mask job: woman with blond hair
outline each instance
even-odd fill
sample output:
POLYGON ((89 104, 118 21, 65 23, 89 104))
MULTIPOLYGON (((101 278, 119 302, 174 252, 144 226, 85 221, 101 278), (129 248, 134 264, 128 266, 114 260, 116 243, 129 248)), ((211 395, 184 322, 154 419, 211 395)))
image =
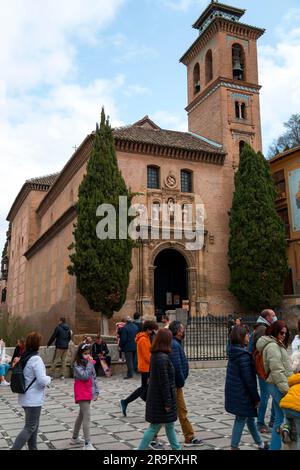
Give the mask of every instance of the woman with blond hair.
POLYGON ((51 378, 46 375, 46 369, 42 359, 38 353, 42 338, 40 334, 33 332, 26 337, 25 346, 25 352, 23 353, 19 362, 22 366, 25 380, 26 393, 18 395, 18 404, 23 407, 25 414, 25 425, 23 429, 18 435, 13 445, 12 450, 21 450, 27 442, 29 450, 37 450, 37 438, 41 411, 45 398, 45 389, 51 382, 51 378))

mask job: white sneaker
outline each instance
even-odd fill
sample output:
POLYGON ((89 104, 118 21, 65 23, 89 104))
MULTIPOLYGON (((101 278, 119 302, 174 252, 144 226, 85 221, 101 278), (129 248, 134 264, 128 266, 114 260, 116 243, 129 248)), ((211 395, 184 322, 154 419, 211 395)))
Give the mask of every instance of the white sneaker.
POLYGON ((4 380, 1 382, 1 386, 8 386, 11 384, 5 380, 4 380))
POLYGON ((91 442, 87 443, 89 444, 84 445, 83 450, 96 450, 94 446, 93 446, 91 442))
POLYGON ((72 445, 81 445, 84 441, 85 440, 81 437, 79 437, 75 439, 73 438, 71 438, 70 443, 72 445))

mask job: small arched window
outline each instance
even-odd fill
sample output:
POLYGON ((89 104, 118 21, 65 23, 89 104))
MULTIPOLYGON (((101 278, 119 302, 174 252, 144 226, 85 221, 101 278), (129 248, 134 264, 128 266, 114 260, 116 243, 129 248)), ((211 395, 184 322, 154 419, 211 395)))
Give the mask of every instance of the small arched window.
POLYGON ((244 50, 242 46, 238 44, 234 44, 232 47, 232 60, 233 74, 233 78, 236 80, 245 81, 245 57, 244 50))
POLYGON ((194 94, 196 94, 201 91, 200 78, 200 68, 199 63, 197 63, 194 68, 193 73, 193 78, 194 90, 194 94))
POLYGON ((192 191, 193 182, 192 179, 192 172, 188 170, 182 170, 181 173, 181 192, 186 193, 191 193, 192 191))
POLYGON ((159 167, 153 166, 148 166, 147 169, 147 187, 150 189, 159 189, 160 187, 160 171, 159 167))
POLYGON ((210 50, 209 49, 206 55, 205 64, 206 83, 206 84, 210 82, 213 78, 213 60, 212 51, 210 50))

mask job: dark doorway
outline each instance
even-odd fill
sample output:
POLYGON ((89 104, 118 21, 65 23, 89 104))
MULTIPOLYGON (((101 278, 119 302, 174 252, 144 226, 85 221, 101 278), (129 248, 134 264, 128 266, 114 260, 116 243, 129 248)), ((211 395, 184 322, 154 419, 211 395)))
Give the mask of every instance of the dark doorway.
POLYGON ((188 300, 188 285, 187 264, 185 258, 178 251, 170 249, 166 249, 159 254, 156 258, 154 264, 156 266, 154 282, 155 290, 155 307, 158 315, 163 313, 167 310, 173 310, 177 308, 182 308, 182 300, 188 300))

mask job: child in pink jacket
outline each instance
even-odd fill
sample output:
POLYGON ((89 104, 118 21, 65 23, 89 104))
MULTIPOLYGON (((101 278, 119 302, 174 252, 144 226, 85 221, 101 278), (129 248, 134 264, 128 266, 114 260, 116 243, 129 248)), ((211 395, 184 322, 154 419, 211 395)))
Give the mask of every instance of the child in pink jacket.
POLYGON ((77 445, 83 443, 79 437, 79 432, 82 424, 83 424, 84 442, 83 450, 96 450, 93 446, 90 440, 90 404, 92 400, 97 401, 99 393, 94 366, 95 362, 91 355, 91 345, 84 343, 79 345, 74 364, 74 376, 75 380, 74 385, 74 389, 75 403, 79 403, 79 414, 75 423, 71 444, 77 445))

